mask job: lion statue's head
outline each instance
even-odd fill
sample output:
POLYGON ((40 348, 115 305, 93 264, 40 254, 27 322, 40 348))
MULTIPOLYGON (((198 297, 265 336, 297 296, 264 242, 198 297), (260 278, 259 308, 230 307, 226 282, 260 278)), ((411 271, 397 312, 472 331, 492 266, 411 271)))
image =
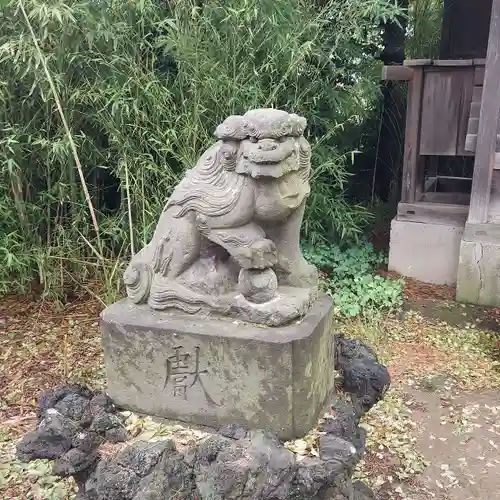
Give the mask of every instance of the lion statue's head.
POLYGON ((217 216, 228 212, 235 206, 248 178, 259 180, 280 178, 293 172, 297 172, 304 183, 309 181, 311 148, 303 134, 307 124, 306 119, 277 109, 255 109, 241 115, 230 116, 216 128, 215 135, 219 141, 202 155, 195 167, 187 172, 185 177, 177 187, 171 197, 167 206, 176 205, 182 207, 178 215, 181 216, 191 210, 210 216, 217 216))
POLYGON ((309 165, 309 145, 303 135, 306 125, 306 119, 277 109, 259 109, 249 111, 242 116, 229 116, 216 130, 215 135, 222 142, 221 149, 228 161, 224 168, 233 167, 237 174, 250 175, 254 178, 265 177, 279 178, 291 171, 305 170, 308 175, 309 165))

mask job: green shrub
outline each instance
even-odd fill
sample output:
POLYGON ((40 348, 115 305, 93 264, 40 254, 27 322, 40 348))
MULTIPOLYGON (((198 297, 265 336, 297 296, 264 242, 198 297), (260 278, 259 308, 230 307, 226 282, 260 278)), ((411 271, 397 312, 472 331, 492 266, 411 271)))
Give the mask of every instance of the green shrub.
POLYGON ((367 316, 372 317, 383 311, 392 311, 400 307, 402 303, 404 281, 382 277, 376 274, 377 269, 386 263, 386 255, 376 252, 371 244, 365 244, 342 249, 336 245, 309 247, 305 247, 304 252, 305 257, 322 271, 321 283, 323 290, 331 296, 334 302, 334 310, 336 315, 344 317, 367 316))
POLYGON ((407 41, 405 45, 406 58, 438 58, 439 54, 444 3, 443 0, 409 0, 408 23, 408 34, 407 41))
POLYGON ((380 44, 380 21, 397 15, 393 0, 174 0, 162 3, 156 0, 46 0, 13 0, 3 4, 0 38, 0 292, 21 291, 29 287, 34 279, 43 283, 46 292, 95 279, 105 281, 107 290, 115 290, 121 274, 121 262, 149 240, 163 205, 184 170, 193 166, 200 153, 212 142, 214 127, 230 114, 243 112, 250 107, 276 106, 308 117, 309 138, 313 146, 313 188, 304 225, 304 236, 315 243, 326 238, 354 238, 359 235, 368 213, 361 207, 348 204, 343 193, 349 175, 351 151, 356 150, 360 127, 377 101, 380 67, 373 57, 380 44), (117 178, 117 193, 109 203, 109 175, 117 178), (54 88, 70 130, 67 134, 55 101, 54 88), (98 225, 92 223, 89 202, 95 211, 98 225), (41 58, 30 32, 31 26, 42 53, 41 58), (82 178, 89 190, 89 199, 85 199, 82 178), (42 65, 46 62, 53 88, 42 65), (81 164, 81 178, 76 167, 78 158, 81 164))

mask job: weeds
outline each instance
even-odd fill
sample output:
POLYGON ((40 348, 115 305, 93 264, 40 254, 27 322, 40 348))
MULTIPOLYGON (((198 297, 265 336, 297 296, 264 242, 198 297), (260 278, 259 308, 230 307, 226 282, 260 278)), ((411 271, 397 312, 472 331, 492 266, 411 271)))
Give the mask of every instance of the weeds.
POLYGON ((333 299, 336 314, 343 317, 354 317, 359 315, 367 317, 373 317, 383 311, 387 312, 394 311, 402 305, 403 297, 403 281, 386 278, 376 274, 377 269, 386 262, 386 257, 381 253, 376 252, 371 244, 364 244, 348 248, 344 250, 337 245, 309 247, 305 247, 305 257, 323 272, 322 287, 333 299))
POLYGON ((441 0, 410 0, 409 2, 407 43, 405 45, 406 58, 439 58, 439 53, 444 4, 441 0))

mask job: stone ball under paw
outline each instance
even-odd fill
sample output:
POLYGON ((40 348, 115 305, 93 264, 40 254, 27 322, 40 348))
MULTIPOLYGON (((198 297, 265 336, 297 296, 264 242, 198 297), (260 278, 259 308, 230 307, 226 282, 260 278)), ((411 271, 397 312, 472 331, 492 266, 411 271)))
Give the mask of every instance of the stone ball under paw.
POLYGON ((275 297, 278 286, 278 282, 276 274, 272 269, 256 270, 258 269, 241 269, 239 274, 238 283, 239 289, 242 294, 248 301, 260 304, 271 300, 275 297))

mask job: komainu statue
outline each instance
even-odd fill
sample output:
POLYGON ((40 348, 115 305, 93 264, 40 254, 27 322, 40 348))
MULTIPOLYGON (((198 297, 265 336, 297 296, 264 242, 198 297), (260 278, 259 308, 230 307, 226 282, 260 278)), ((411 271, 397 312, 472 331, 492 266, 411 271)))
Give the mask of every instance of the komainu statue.
POLYGON ((276 109, 256 109, 239 116, 230 116, 214 131, 218 141, 202 155, 195 167, 189 170, 175 189, 163 211, 151 242, 133 257, 124 275, 128 296, 135 304, 146 303, 155 310, 175 308, 186 312, 225 315, 245 321, 273 326, 282 325, 304 314, 317 295, 317 270, 305 261, 299 246, 299 234, 306 200, 310 191, 310 146, 303 135, 306 125, 305 118, 276 109))

